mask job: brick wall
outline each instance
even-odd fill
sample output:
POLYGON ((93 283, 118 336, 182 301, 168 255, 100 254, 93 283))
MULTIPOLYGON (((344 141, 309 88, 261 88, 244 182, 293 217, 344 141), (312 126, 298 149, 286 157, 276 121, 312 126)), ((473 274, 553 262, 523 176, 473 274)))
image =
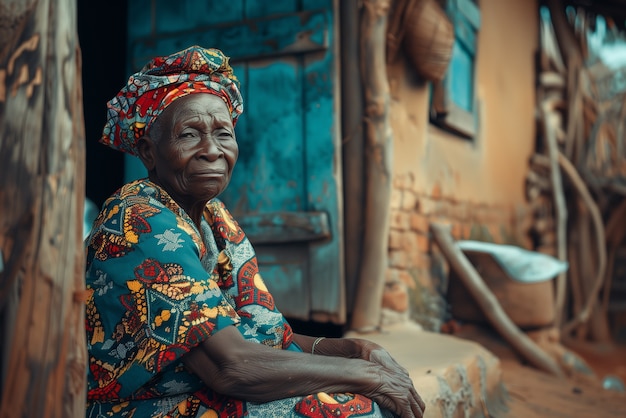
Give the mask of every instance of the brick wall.
POLYGON ((441 222, 450 226, 453 237, 457 240, 475 240, 524 246, 522 240, 527 234, 530 216, 526 216, 525 210, 516 211, 511 208, 461 201, 443 195, 439 187, 435 187, 427 194, 416 192, 415 178, 411 173, 396 175, 393 181, 389 243, 389 255, 385 289, 383 299, 383 325, 403 320, 413 320, 429 330, 439 330, 442 323, 448 319, 445 297, 447 286, 448 270, 447 263, 430 237, 429 226, 431 222, 441 222))

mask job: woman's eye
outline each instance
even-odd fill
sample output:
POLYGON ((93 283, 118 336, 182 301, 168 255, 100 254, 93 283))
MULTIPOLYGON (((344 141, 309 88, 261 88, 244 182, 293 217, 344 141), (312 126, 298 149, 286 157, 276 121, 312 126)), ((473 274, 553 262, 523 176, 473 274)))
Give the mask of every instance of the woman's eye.
POLYGON ((178 136, 181 138, 192 138, 196 136, 194 131, 184 131, 178 136))
POLYGON ((219 139, 224 140, 228 140, 232 138, 234 138, 233 137, 232 133, 228 132, 221 132, 218 136, 219 139))

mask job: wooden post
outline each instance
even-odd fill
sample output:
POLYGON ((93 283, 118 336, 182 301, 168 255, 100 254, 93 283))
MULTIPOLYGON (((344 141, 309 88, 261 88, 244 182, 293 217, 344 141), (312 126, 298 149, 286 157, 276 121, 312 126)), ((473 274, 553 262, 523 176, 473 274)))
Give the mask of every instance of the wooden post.
POLYGON ((358 287, 359 271, 362 260, 365 174, 364 165, 363 100, 361 77, 359 69, 359 0, 342 0, 340 4, 341 54, 341 94, 342 155, 344 202, 344 246, 347 311, 352 313, 358 287))
POLYGON ((366 178, 362 261, 360 269, 357 296, 354 307, 351 328, 356 331, 369 332, 379 328, 382 309, 382 299, 388 256, 388 237, 390 210, 391 182, 392 136, 389 120, 390 98, 386 67, 386 35, 389 6, 389 0, 364 0, 362 4, 360 38, 361 36, 360 61, 365 105, 364 131, 365 135, 365 162, 364 166, 366 178))
POLYGON ((82 108, 81 65, 77 31, 76 0, 4 0, 0 9, 0 249, 3 261, 0 265, 0 309, 3 320, 1 348, 3 371, 0 417, 85 417, 86 348, 84 330, 84 259, 82 247, 82 216, 84 200, 84 126, 82 108))

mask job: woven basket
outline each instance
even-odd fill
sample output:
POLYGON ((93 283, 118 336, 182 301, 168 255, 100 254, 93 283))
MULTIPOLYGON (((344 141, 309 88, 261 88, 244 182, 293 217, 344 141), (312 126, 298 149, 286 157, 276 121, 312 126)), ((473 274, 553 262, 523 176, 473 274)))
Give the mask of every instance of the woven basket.
POLYGON ((404 52, 418 73, 427 80, 440 81, 444 77, 451 59, 454 42, 454 27, 445 12, 435 0, 408 1, 408 6, 403 17, 402 27, 403 35, 402 46, 404 52))

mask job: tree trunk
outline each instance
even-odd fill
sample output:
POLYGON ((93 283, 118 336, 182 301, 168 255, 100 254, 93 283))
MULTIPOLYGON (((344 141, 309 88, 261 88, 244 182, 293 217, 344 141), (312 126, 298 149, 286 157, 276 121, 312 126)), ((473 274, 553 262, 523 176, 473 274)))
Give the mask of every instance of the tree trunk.
POLYGON ((86 349, 84 331, 84 260, 82 246, 82 216, 84 200, 84 132, 80 54, 76 24, 76 0, 4 0, 0 6, 0 249, 2 257, 0 265, 0 309, 4 323, 2 329, 2 399, 0 405, 0 417, 85 417, 85 401, 86 349))

